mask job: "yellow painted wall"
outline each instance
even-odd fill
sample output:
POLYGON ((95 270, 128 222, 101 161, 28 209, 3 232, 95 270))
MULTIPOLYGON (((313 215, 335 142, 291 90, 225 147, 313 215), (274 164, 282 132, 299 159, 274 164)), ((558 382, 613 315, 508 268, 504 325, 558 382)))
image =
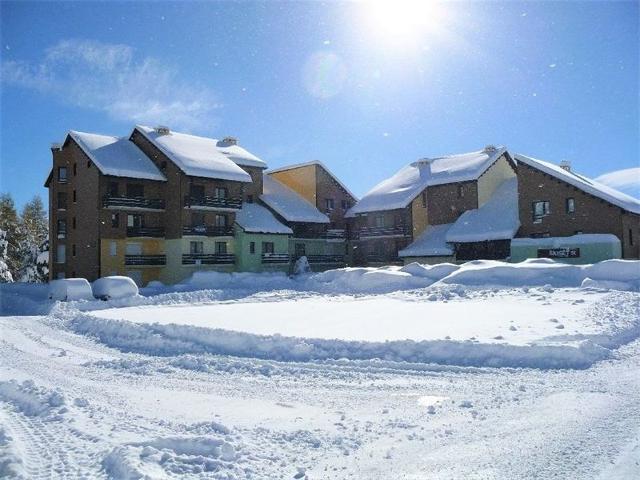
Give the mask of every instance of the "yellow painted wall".
POLYGON ((422 198, 422 192, 412 202, 411 207, 412 219, 413 237, 414 239, 418 237, 425 230, 428 225, 428 217, 427 208, 423 207, 422 198))
POLYGON ((493 194, 497 187, 509 178, 515 177, 516 174, 503 154, 478 180, 478 205, 479 207, 485 204, 493 194))
POLYGON ((298 193, 308 201, 314 205, 316 205, 316 165, 308 165, 306 166, 300 167, 278 172, 271 173, 270 175, 274 178, 298 193))
MULTIPOLYGON (((165 240, 165 246, 167 258, 167 263, 160 273, 160 280, 166 284, 175 284, 190 277, 196 271, 202 271, 211 270, 225 272, 231 272, 235 270, 235 265, 182 265, 182 254, 190 254, 190 241, 203 241, 203 254, 215 254, 215 238, 200 236, 187 236, 180 239, 165 240)), ((235 247, 235 240, 230 238, 225 238, 228 253, 234 253, 235 247)), ((224 241, 218 238, 217 241, 224 241)))
POLYGON ((100 251, 101 261, 101 276, 118 275, 125 275, 129 272, 134 271, 138 271, 142 272, 143 286, 150 281, 159 279, 164 268, 157 266, 125 266, 124 261, 127 243, 138 243, 142 245, 142 255, 152 255, 165 254, 165 240, 159 239, 113 239, 103 238, 101 241, 100 251), (111 243, 116 242, 116 255, 111 256, 111 243))

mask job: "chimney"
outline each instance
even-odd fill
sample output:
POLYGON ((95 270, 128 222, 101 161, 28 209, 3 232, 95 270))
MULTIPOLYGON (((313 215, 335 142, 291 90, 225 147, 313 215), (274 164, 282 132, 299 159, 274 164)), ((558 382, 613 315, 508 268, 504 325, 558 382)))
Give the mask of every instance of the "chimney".
POLYGON ((222 143, 226 146, 238 145, 238 140, 236 137, 230 136, 226 136, 222 139, 222 143))
POLYGON ((493 145, 489 144, 484 147, 483 152, 490 154, 491 154, 497 151, 497 147, 493 145))
POLYGON ((170 134, 170 128, 166 126, 158 125, 160 126, 156 126, 154 129, 158 135, 166 135, 170 134))
POLYGON ((559 165, 562 169, 567 171, 570 172, 571 172, 571 162, 567 160, 562 160, 559 165))
POLYGON ((431 166, 432 162, 437 159, 429 158, 424 158, 419 160, 412 163, 411 165, 419 169, 421 174, 430 174, 431 172, 431 166))
POLYGON ((62 145, 61 143, 53 142, 55 143, 51 143, 51 150, 54 151, 58 151, 62 149, 62 145))

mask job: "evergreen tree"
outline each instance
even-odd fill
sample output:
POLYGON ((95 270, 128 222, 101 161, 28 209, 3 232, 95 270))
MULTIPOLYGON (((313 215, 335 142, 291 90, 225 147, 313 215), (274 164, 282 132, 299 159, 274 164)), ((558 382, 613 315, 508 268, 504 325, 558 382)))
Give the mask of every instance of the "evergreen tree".
POLYGON ((20 264, 20 258, 18 245, 19 243, 19 230, 18 232, 19 221, 14 202, 10 194, 0 194, 0 230, 4 231, 4 240, 6 243, 4 247, 5 254, 5 262, 13 279, 17 278, 17 274, 20 264))
POLYGON ((13 282, 13 278, 7 264, 7 248, 6 231, 0 228, 0 283, 8 283, 13 282))
POLYGON ((48 224, 42 201, 40 197, 36 196, 24 206, 20 220, 18 230, 18 251, 20 259, 18 274, 18 278, 23 282, 41 282, 47 280, 38 272, 38 262, 41 252, 41 248, 46 241, 48 236, 48 224))

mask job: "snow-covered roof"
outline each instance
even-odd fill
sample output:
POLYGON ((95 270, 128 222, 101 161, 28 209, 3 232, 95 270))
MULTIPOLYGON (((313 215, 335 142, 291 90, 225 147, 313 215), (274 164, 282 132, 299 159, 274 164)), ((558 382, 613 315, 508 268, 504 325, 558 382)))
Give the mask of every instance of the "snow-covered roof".
POLYGON ((219 151, 217 144, 217 140, 208 138, 171 131, 163 134, 157 132, 154 128, 139 125, 135 127, 141 133, 167 156, 187 175, 244 182, 248 183, 252 181, 250 175, 219 151))
POLYGON ((640 200, 625 194, 605 185, 571 171, 566 170, 557 165, 520 154, 516 154, 514 158, 517 162, 521 162, 531 167, 541 171, 561 180, 583 191, 633 213, 640 214, 640 200))
POLYGON ((236 213, 235 221, 245 232, 254 233, 293 234, 291 229, 279 222, 271 212, 266 208, 258 204, 252 203, 243 203, 241 210, 236 213))
POLYGON ((267 168, 267 164, 264 161, 237 144, 226 141, 224 140, 216 140, 216 144, 219 151, 232 161, 238 165, 243 166, 267 168))
POLYGON ((265 174, 263 178, 263 194, 259 197, 262 201, 286 220, 290 222, 321 223, 330 223, 330 219, 304 198, 277 180, 265 174))
POLYGON ((518 206, 518 199, 517 178, 513 177, 506 180, 497 188, 489 200, 479 208, 464 212, 454 223, 446 235, 447 242, 473 242, 504 239, 513 239, 520 226, 518 206))
POLYGON ((503 146, 474 152, 446 156, 414 162, 404 167, 391 177, 378 184, 350 209, 345 216, 352 217, 357 214, 385 210, 391 210, 406 207, 425 187, 445 184, 475 180, 491 166, 507 150, 503 146))
POLYGON ((132 142, 125 138, 74 131, 70 131, 68 135, 74 140, 103 174, 121 177, 166 181, 165 177, 148 157, 132 142))
POLYGON ((439 225, 431 225, 412 243, 398 253, 399 257, 445 256, 449 256, 454 254, 453 248, 446 243, 446 235, 453 224, 443 224, 439 225))
POLYGON ((352 198, 357 200, 358 197, 353 194, 340 180, 337 176, 332 173, 325 164, 320 161, 316 160, 305 162, 276 168, 268 171, 267 173, 276 173, 304 167, 309 166, 318 166, 322 168, 344 189, 352 198))

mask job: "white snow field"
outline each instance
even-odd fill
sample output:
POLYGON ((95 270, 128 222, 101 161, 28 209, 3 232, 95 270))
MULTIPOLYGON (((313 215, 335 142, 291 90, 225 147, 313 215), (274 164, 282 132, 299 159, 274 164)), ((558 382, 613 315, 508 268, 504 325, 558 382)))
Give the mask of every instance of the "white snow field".
POLYGON ((611 261, 591 266, 568 266, 542 260, 515 265, 492 262, 446 265, 337 270, 290 279, 282 275, 234 274, 199 274, 187 283, 169 288, 156 284, 135 297, 105 301, 54 302, 46 300, 47 286, 0 285, 0 358, 0 478, 36 478, 392 479, 631 479, 640 477, 640 262, 611 261))

